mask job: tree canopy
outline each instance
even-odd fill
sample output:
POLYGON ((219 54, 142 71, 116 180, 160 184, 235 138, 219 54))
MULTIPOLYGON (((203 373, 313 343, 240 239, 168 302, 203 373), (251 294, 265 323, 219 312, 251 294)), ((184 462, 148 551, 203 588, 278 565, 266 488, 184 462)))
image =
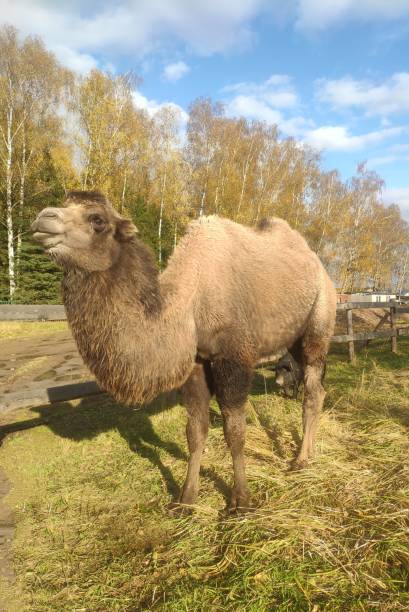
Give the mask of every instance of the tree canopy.
POLYGON ((303 234, 322 260, 340 291, 344 292, 366 288, 399 290, 406 286, 409 273, 409 231, 397 205, 385 206, 382 201, 382 178, 361 163, 350 180, 344 182, 336 170, 324 170, 318 153, 301 142, 282 137, 277 126, 226 116, 222 104, 208 99, 196 99, 189 108, 186 130, 182 129, 182 118, 175 106, 163 107, 152 116, 134 104, 133 93, 139 80, 131 73, 115 75, 95 70, 82 78, 63 68, 37 37, 22 39, 13 27, 4 27, 0 32, 0 301, 29 302, 59 302, 59 272, 31 241, 28 227, 37 213, 43 206, 58 206, 67 190, 73 188, 98 189, 104 192, 121 213, 130 216, 137 225, 142 237, 156 251, 159 268, 165 264, 189 220, 204 214, 219 214, 252 226, 264 217, 280 216, 303 234))

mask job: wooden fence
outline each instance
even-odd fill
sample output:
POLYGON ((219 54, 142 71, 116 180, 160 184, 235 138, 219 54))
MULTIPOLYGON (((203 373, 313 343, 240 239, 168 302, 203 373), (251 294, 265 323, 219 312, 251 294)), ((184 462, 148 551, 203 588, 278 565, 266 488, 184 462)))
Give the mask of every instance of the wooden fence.
MULTIPOLYGON (((398 314, 409 314, 409 305, 403 305, 396 302, 362 303, 349 303, 337 304, 337 310, 346 312, 346 334, 332 336, 332 343, 347 343, 350 361, 355 363, 355 342, 368 342, 376 338, 390 338, 392 352, 396 352, 398 337, 409 336, 409 327, 397 327, 398 314), (353 310, 381 309, 386 311, 372 331, 354 332, 353 325, 353 310), (387 324, 389 329, 380 329, 387 324)), ((103 393, 94 380, 88 382, 62 385, 46 389, 26 390, 5 396, 0 403, 0 414, 22 406, 32 406, 71 400, 77 398, 96 395, 103 393)), ((0 305, 0 320, 17 321, 53 321, 66 319, 63 305, 0 305)))
POLYGON ((0 320, 13 321, 47 321, 66 320, 66 315, 65 310, 63 305, 31 305, 17 304, 13 305, 7 304, 0 304, 0 320))
POLYGON ((391 338, 391 352, 397 353, 397 340, 399 336, 409 336, 409 326, 405 327, 397 327, 397 319, 399 314, 405 314, 409 313, 409 306, 405 304, 401 304, 393 302, 378 302, 374 303, 362 302, 348 302, 337 305, 337 311, 345 311, 346 315, 346 334, 332 336, 332 343, 347 343, 350 361, 355 363, 355 342, 360 341, 364 341, 367 345, 372 339, 379 338, 391 338), (386 311, 372 331, 358 332, 354 333, 353 326, 353 310, 381 309, 386 311), (389 325, 389 329, 380 329, 385 324, 389 325))
MULTIPOLYGON (((347 343, 351 362, 355 362, 355 342, 369 341, 376 338, 391 338, 391 351, 397 353, 397 339, 401 336, 409 336, 409 327, 398 327, 396 321, 399 314, 409 313, 409 305, 392 302, 379 302, 375 303, 361 302, 349 302, 337 304, 337 311, 346 311, 346 334, 332 336, 332 343, 347 343), (381 318, 379 322, 372 331, 354 332, 353 325, 353 311, 364 309, 382 309, 387 311, 381 318), (389 329, 380 329, 385 324, 389 325, 389 329)), ((49 321, 66 320, 64 306, 60 305, 0 305, 0 320, 15 321, 49 321)))

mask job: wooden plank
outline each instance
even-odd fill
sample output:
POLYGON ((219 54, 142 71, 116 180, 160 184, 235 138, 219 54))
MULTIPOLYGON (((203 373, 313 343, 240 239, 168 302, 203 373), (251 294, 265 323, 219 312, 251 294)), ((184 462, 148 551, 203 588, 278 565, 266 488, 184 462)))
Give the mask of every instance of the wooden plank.
POLYGON ((65 320, 66 316, 65 310, 63 305, 46 305, 48 304, 40 305, 8 305, 0 304, 0 320, 6 320, 10 321, 14 320, 29 321, 42 321, 65 320))
POLYGON ((352 341, 361 341, 372 340, 378 338, 390 338, 397 335, 402 336, 409 335, 409 328, 396 328, 394 329, 390 329, 382 330, 375 332, 356 332, 353 334, 336 335, 331 338, 331 343, 346 343, 352 341))
POLYGON ((332 336, 331 341, 331 343, 346 343, 353 339, 353 337, 348 335, 349 334, 343 334, 339 335, 336 335, 332 336))
POLYGON ((392 331, 396 332, 391 336, 391 349, 392 353, 397 353, 397 342, 396 321, 396 311, 395 307, 391 307, 390 310, 390 323, 391 331, 392 331))
POLYGON ((355 355, 354 342, 353 325, 352 310, 348 309, 346 313, 347 315, 347 332, 350 337, 350 340, 348 340, 348 344, 349 358, 351 363, 355 363, 355 355))
POLYGON ((363 302, 347 302, 345 303, 337 304, 337 310, 342 311, 342 310, 359 309, 369 309, 367 308, 376 309, 382 309, 389 308, 391 304, 390 302, 379 302, 375 303, 363 302))
POLYGON ((102 394, 103 393, 95 381, 86 381, 88 382, 76 383, 41 389, 28 389, 24 391, 7 394, 3 394, 0 403, 0 414, 12 410, 23 407, 32 407, 68 401, 90 396, 102 394))
POLYGON ((72 400, 88 396, 102 394, 103 392, 95 381, 88 381, 86 382, 69 384, 50 388, 47 389, 48 398, 50 403, 54 403, 72 400))
MULTIPOLYGON (((374 332, 378 331, 387 320, 390 316, 390 312, 387 311, 381 318, 375 327, 373 331, 374 332)), ((370 340, 369 338, 366 342, 366 346, 369 346, 370 340)))
MULTIPOLYGON (((66 315, 65 310, 63 305, 18 305, 0 304, 0 320, 44 321, 51 320, 66 320, 66 315)), ((409 306, 398 304, 394 302, 380 302, 376 303, 360 302, 350 302, 337 304, 337 311, 368 309, 388 309, 392 307, 396 308, 396 313, 409 313, 409 306)))
POLYGON ((337 304, 337 311, 342 311, 350 309, 356 310, 367 309, 388 309, 392 307, 396 308, 396 311, 402 313, 409 313, 409 307, 406 305, 402 305, 396 302, 378 302, 374 303, 364 302, 349 302, 337 304))
POLYGON ((378 331, 387 320, 390 316, 390 312, 386 312, 381 318, 377 325, 375 327, 373 331, 375 332, 378 331))

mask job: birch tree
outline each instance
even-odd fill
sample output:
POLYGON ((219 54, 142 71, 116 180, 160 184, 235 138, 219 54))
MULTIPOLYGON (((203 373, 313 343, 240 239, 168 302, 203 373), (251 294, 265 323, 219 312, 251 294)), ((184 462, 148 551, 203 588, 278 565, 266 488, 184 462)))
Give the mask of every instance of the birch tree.
POLYGON ((163 224, 165 208, 169 208, 169 213, 174 212, 178 195, 177 188, 181 191, 178 179, 180 179, 181 152, 179 148, 179 138, 180 112, 172 106, 165 106, 156 113, 153 119, 153 133, 152 137, 154 173, 154 178, 152 192, 159 209, 158 230, 158 265, 162 267, 163 257, 162 241, 163 233, 163 224))
POLYGON ((45 122, 51 107, 55 108, 67 72, 61 69, 53 55, 45 49, 43 43, 38 39, 29 37, 20 44, 16 29, 9 26, 0 29, 0 153, 3 164, 3 183, 5 187, 5 222, 7 233, 8 274, 9 286, 9 298, 12 302, 17 285, 16 270, 16 253, 18 262, 20 253, 27 172, 35 154, 39 152, 45 135, 45 122))

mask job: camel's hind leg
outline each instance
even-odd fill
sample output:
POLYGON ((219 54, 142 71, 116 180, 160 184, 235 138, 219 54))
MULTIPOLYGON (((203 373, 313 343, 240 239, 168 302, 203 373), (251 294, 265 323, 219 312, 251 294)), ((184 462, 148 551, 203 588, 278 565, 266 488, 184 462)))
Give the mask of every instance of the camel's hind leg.
POLYGON ((250 504, 250 498, 247 486, 245 471, 244 451, 246 424, 245 405, 252 378, 252 369, 245 365, 225 359, 217 359, 212 366, 212 371, 214 379, 216 396, 222 413, 225 439, 230 449, 233 463, 234 481, 229 509, 231 511, 249 508, 250 504))
POLYGON ((304 374, 303 426, 303 437, 301 447, 298 455, 293 465, 293 469, 298 469, 306 466, 314 451, 315 438, 321 412, 326 393, 322 384, 325 371, 325 363, 329 345, 329 337, 316 335, 313 331, 306 333, 302 341, 302 362, 304 374))
POLYGON ((188 422, 186 428, 187 438, 190 456, 189 457, 187 474, 180 499, 180 503, 190 505, 195 503, 198 495, 199 487, 199 477, 201 458, 207 440, 209 420, 209 404, 212 392, 211 387, 211 375, 209 363, 197 363, 192 373, 187 381, 182 388, 182 402, 186 408, 188 413, 188 422))

